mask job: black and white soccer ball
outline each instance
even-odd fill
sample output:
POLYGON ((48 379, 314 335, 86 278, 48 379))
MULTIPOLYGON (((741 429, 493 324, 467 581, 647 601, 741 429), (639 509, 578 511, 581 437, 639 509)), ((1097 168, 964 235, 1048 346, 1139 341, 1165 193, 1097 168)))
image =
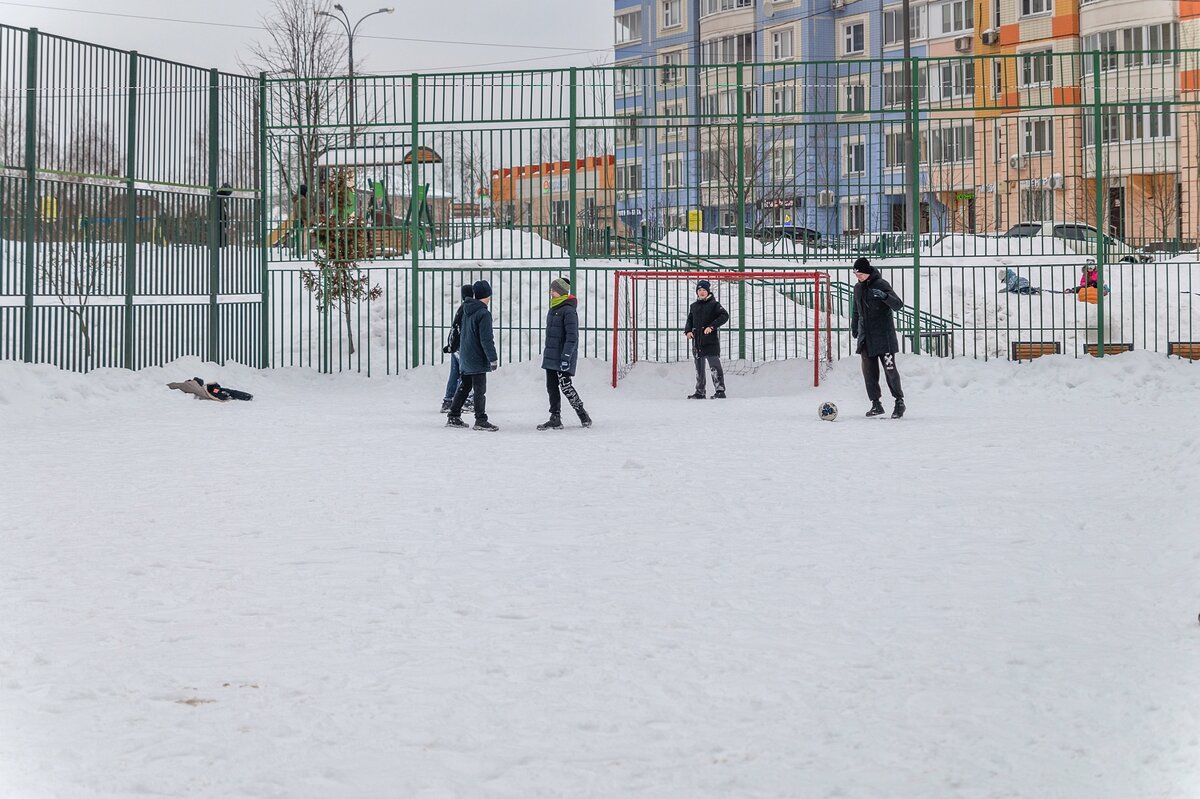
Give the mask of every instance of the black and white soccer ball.
POLYGON ((831 422, 837 419, 838 413, 837 407, 834 403, 826 401, 821 404, 818 409, 819 417, 822 420, 831 422))

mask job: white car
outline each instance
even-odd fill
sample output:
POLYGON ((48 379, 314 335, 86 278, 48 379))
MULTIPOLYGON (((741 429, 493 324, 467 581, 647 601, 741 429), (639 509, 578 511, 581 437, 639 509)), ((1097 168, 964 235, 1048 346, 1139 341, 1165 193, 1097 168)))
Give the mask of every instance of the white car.
MULTIPOLYGON (((1008 230, 1005 236, 1011 238, 1025 238, 1048 237, 1060 240, 1071 250, 1077 253, 1095 256, 1097 252, 1096 241, 1096 228, 1089 224, 1073 222, 1047 222, 1018 223, 1008 230)), ((1147 262, 1153 260, 1153 256, 1139 252, 1124 242, 1110 235, 1105 235, 1106 253, 1109 259, 1125 262, 1147 262)))

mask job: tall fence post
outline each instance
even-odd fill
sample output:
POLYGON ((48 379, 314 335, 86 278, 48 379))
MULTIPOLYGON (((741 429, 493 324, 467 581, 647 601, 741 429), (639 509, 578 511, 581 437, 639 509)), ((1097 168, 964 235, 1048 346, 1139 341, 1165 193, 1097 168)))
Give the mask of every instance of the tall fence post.
POLYGON ((569 119, 569 157, 570 161, 568 181, 569 201, 568 248, 569 260, 569 278, 573 291, 578 292, 576 285, 578 239, 577 166, 579 156, 578 151, 577 92, 577 67, 570 67, 569 119))
POLYGON ((411 171, 411 181, 409 205, 409 233, 411 264, 410 287, 411 334, 412 338, 411 347, 412 366, 415 368, 421 365, 421 348, 420 344, 421 318, 418 233, 419 229, 419 209, 416 204, 418 182, 420 177, 420 155, 418 147, 420 102, 419 93, 419 75, 414 72, 411 76, 411 118, 410 122, 412 143, 410 149, 411 171))
POLYGON ((921 353, 920 234, 921 215, 920 210, 920 148, 919 105, 919 60, 913 57, 908 63, 909 77, 909 129, 910 161, 908 193, 910 200, 910 220, 909 224, 913 238, 912 250, 913 254, 913 291, 912 298, 913 320, 912 350, 915 355, 921 353))
POLYGON ((260 314, 260 358, 261 368, 266 368, 270 365, 273 346, 270 338, 271 328, 269 254, 268 239, 269 190, 268 185, 267 125, 268 110, 267 105, 267 73, 263 70, 259 75, 259 146, 258 151, 259 165, 259 241, 261 305, 260 314))
MULTIPOLYGON (((740 62, 736 66, 736 113, 736 167, 738 204, 737 213, 738 259, 738 270, 743 273, 746 268, 745 236, 746 228, 746 213, 745 136, 745 105, 744 64, 740 62)), ((738 280, 738 359, 746 358, 746 288, 744 280, 738 280)))
POLYGON ((1105 344, 1104 313, 1105 309, 1104 290, 1105 249, 1106 237, 1104 230, 1104 204, 1103 143, 1101 139, 1103 132, 1101 82, 1100 78, 1101 54, 1097 49, 1092 54, 1094 133, 1094 163, 1096 220, 1097 311, 1097 357, 1104 357, 1105 344))
POLYGON ((26 106, 25 117, 25 166, 24 251, 24 279, 23 360, 28 363, 33 362, 34 326, 34 300, 37 245, 36 214, 37 196, 37 143, 38 47, 39 41, 37 28, 32 28, 29 32, 27 42, 26 106))
POLYGON ((219 99, 220 83, 219 72, 214 67, 209 73, 208 171, 209 193, 208 227, 209 268, 208 361, 215 363, 221 363, 219 344, 220 323, 218 301, 220 274, 221 220, 220 205, 222 198, 218 195, 219 179, 219 99))
POLYGON ((137 268, 137 201, 136 186, 138 99, 138 51, 130 51, 129 59, 127 97, 126 186, 126 214, 124 236, 125 276, 124 331, 124 366, 129 369, 135 368, 135 340, 134 295, 136 290, 137 268))

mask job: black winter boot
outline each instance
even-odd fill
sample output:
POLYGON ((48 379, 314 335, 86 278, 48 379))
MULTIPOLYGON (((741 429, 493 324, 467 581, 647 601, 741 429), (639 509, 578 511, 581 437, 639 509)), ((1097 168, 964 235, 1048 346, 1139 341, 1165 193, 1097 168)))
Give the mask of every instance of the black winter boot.
POLYGON ((582 427, 589 428, 592 426, 592 420, 587 411, 581 408, 578 412, 579 419, 582 427))
POLYGON ((452 405, 452 400, 443 400, 441 407, 441 413, 445 414, 448 413, 452 405))
POLYGON ((880 400, 874 400, 870 409, 865 415, 868 417, 872 417, 881 415, 885 413, 885 410, 880 400))
POLYGON ((896 419, 902 418, 906 410, 905 401, 901 398, 896 399, 894 409, 891 418, 896 419))
POLYGON ((493 424, 489 421, 476 421, 473 427, 473 430, 478 431, 494 432, 499 430, 499 427, 493 424))
POLYGON ((461 416, 457 415, 447 415, 446 427, 467 428, 468 424, 461 419, 461 416))
POLYGON ((691 394, 686 398, 690 399, 694 399, 701 400, 706 399, 705 395, 698 392, 691 394))
POLYGON ((725 399, 726 395, 724 390, 719 390, 711 397, 714 399, 725 399))
POLYGON ((560 430, 564 428, 559 414, 551 414, 549 420, 537 426, 537 430, 541 431, 550 430, 560 430))

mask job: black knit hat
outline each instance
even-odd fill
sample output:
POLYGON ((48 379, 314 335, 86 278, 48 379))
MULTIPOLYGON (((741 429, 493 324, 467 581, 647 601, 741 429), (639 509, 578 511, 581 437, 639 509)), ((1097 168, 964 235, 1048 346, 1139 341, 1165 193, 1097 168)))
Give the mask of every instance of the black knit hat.
POLYGON ((701 288, 711 294, 711 285, 709 281, 703 279, 699 280, 696 286, 696 290, 699 291, 701 288))
POLYGON ((488 298, 492 296, 492 288, 487 280, 479 280, 473 284, 473 295, 476 300, 480 300, 488 298))
POLYGON ((854 271, 857 273, 868 274, 872 274, 875 270, 868 259, 864 257, 859 257, 854 264, 854 271))
POLYGON ((472 299, 474 296, 474 286, 471 284, 466 284, 461 287, 461 299, 465 300, 468 299, 472 299))

